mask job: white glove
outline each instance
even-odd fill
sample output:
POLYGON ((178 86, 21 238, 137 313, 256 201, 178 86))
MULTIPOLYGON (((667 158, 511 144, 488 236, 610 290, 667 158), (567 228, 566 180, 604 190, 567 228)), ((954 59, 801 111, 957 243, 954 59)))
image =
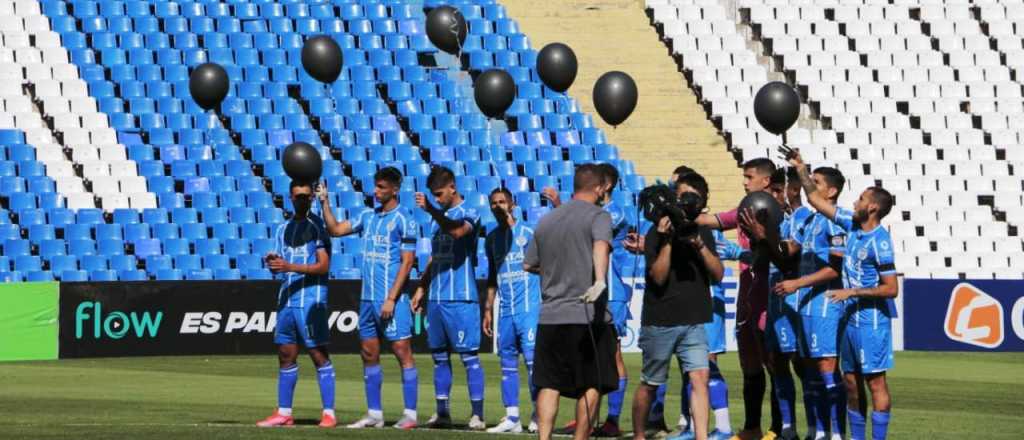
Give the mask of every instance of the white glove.
POLYGON ((597 280, 580 298, 580 300, 585 303, 591 303, 595 302, 606 289, 606 285, 604 281, 597 280))

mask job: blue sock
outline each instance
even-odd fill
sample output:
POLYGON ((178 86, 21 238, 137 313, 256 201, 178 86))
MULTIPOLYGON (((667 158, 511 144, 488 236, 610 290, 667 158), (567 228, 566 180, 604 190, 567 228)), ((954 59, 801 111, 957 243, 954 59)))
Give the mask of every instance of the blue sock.
POLYGON ((825 394, 821 398, 823 404, 822 406, 825 410, 830 422, 830 432, 835 433, 840 433, 838 410, 838 401, 840 398, 840 390, 835 381, 835 377, 833 372, 820 373, 823 381, 825 394))
POLYGON ((417 407, 418 391, 418 371, 415 366, 410 368, 404 368, 402 371, 402 384, 404 405, 407 410, 415 411, 417 407))
POLYGON ((808 378, 808 387, 811 391, 811 404, 814 414, 814 428, 816 432, 828 432, 824 424, 827 418, 827 406, 823 408, 822 401, 825 397, 824 386, 821 374, 816 370, 808 370, 806 375, 808 378))
POLYGON ((278 408, 292 408, 294 392, 298 377, 298 364, 293 365, 279 370, 278 397, 278 408))
POLYGON ((788 374, 778 374, 774 377, 776 396, 779 403, 779 407, 783 429, 793 426, 793 413, 795 394, 795 385, 792 377, 788 374))
POLYGON ((434 363, 434 379, 437 414, 440 416, 449 416, 449 395, 452 384, 452 373, 450 360, 447 352, 434 352, 432 355, 434 363))
MULTIPOLYGON (((502 356, 500 360, 502 371, 501 387, 503 404, 506 408, 519 406, 519 381, 517 356, 502 356)), ((518 417, 510 417, 510 420, 514 418, 513 422, 518 421, 518 417)))
POLYGON ((364 383, 368 410, 373 411, 382 411, 382 392, 383 374, 380 365, 364 366, 364 383))
POLYGON ((620 377, 618 380, 618 388, 608 395, 608 413, 606 419, 608 421, 617 424, 621 413, 628 381, 628 378, 620 377))
POLYGON ((329 361, 317 369, 317 373, 318 383, 320 391, 323 409, 328 410, 333 410, 335 405, 335 372, 332 363, 329 361))
POLYGON ((890 412, 885 412, 873 411, 871 416, 872 426, 872 440, 885 440, 887 436, 887 431, 890 419, 890 412))
POLYGON ((655 398, 653 402, 648 416, 648 420, 653 421, 664 420, 664 411, 665 397, 667 393, 667 384, 662 384, 656 389, 655 398))
POLYGON ((531 350, 524 353, 524 357, 528 375, 528 385, 530 392, 531 400, 535 405, 539 389, 534 386, 532 374, 533 374, 534 357, 534 352, 531 350))
POLYGON ((847 415, 850 422, 850 427, 851 433, 850 440, 865 440, 866 422, 864 415, 853 409, 847 409, 847 415))
POLYGON ((472 410, 472 414, 483 418, 484 380, 484 373, 477 354, 473 353, 463 353, 460 355, 466 370, 467 376, 467 383, 472 410))
POLYGON ((717 366, 717 362, 710 362, 709 397, 710 409, 715 410, 728 407, 728 387, 724 377, 717 366))

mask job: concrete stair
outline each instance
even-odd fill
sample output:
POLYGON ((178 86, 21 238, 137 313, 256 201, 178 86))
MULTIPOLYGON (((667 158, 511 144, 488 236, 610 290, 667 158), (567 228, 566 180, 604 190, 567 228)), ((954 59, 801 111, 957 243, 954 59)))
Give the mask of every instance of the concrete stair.
POLYGON ((710 208, 713 212, 734 208, 742 197, 742 172, 737 166, 737 161, 727 150, 725 140, 710 121, 646 15, 643 2, 635 0, 514 0, 505 2, 509 17, 517 20, 522 31, 529 37, 534 48, 538 50, 550 42, 562 42, 572 47, 578 58, 580 67, 575 83, 569 92, 605 131, 609 142, 618 146, 623 157, 634 162, 638 173, 645 176, 648 183, 668 178, 675 167, 685 164, 697 170, 707 178, 711 189, 710 208), (593 84, 601 74, 613 70, 624 71, 634 78, 639 90, 639 102, 632 116, 618 128, 607 126, 598 116, 592 101, 593 84))

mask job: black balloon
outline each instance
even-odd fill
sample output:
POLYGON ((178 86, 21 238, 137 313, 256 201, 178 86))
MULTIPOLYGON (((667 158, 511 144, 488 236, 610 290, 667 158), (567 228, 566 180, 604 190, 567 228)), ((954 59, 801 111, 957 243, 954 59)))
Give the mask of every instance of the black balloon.
POLYGON ((629 117, 637 105, 638 97, 638 90, 634 81, 628 74, 618 71, 604 73, 596 82, 593 92, 593 101, 597 111, 604 121, 613 126, 619 125, 629 117))
POLYGON ((427 16, 426 21, 426 28, 427 34, 430 40, 435 46, 444 51, 451 54, 458 54, 465 40, 467 33, 467 25, 464 17, 458 10, 450 6, 441 6, 431 10, 427 16))
POLYGON ((537 73, 546 86, 558 92, 564 92, 569 89, 576 77, 578 69, 578 64, 576 56, 570 47, 562 43, 552 43, 545 46, 537 55, 536 66, 537 73))
POLYGON ((331 37, 324 35, 311 38, 305 42, 301 54, 301 58, 303 66, 306 71, 310 76, 319 81, 325 83, 332 83, 338 78, 341 72, 343 63, 342 53, 339 45, 331 37))
POLYGON ((322 173, 322 159, 319 153, 314 147, 307 143, 303 142, 296 142, 286 147, 282 155, 282 165, 287 175, 292 179, 296 181, 308 183, 317 181, 322 173))
POLYGON ((492 69, 482 73, 476 80, 474 84, 474 95, 475 101, 482 113, 491 118, 500 117, 511 106, 516 96, 516 87, 513 77, 503 70, 497 69, 492 69))
POLYGON ((764 129, 773 134, 780 135, 790 128, 798 119, 800 111, 800 98, 795 89, 784 82, 775 81, 767 84, 760 89, 754 98, 754 112, 757 120, 764 129))
POLYGON ((755 219, 768 230, 778 230, 780 224, 783 218, 783 214, 782 209, 778 202, 768 193, 764 191, 757 191, 747 194, 741 201, 739 207, 740 215, 748 209, 753 211, 755 219))
POLYGON ((210 110, 216 108, 223 100, 227 96, 229 89, 229 81, 228 76, 224 68, 217 64, 213 63, 205 63, 195 68, 190 75, 189 86, 190 93, 197 104, 202 108, 206 110, 210 110))

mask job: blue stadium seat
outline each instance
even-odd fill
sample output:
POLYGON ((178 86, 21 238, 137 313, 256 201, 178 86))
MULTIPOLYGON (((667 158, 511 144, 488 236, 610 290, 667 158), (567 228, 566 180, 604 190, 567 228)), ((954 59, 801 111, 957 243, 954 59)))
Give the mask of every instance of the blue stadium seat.
POLYGON ((184 279, 184 275, 182 271, 177 269, 162 269, 157 271, 155 275, 155 280, 173 280, 175 281, 184 279))
POLYGON ((20 239, 21 235, 21 228, 16 224, 0 224, 0 240, 9 240, 20 239))
POLYGON ((37 244, 45 240, 54 239, 56 236, 56 232, 53 226, 45 224, 36 224, 29 227, 29 238, 32 243, 37 244))
POLYGON ((252 253, 261 257, 266 255, 267 253, 275 251, 276 247, 276 241, 273 239, 256 239, 252 241, 252 253))
POLYGON ((26 281, 29 282, 45 282, 54 281, 54 279, 51 271, 34 270, 27 272, 26 281))
POLYGON ((229 269, 231 265, 230 262, 230 257, 223 255, 208 255, 203 257, 203 267, 207 269, 211 269, 215 270, 220 269, 229 269))
POLYGON ((95 226, 95 238, 98 240, 124 240, 123 226, 119 224, 99 224, 95 226))
POLYGON ((124 270, 117 273, 119 281, 147 281, 149 278, 145 271, 139 270, 124 270))
POLYGON ((3 245, 3 255, 10 257, 15 257, 27 255, 30 255, 31 246, 29 240, 15 239, 7 239, 3 245))
POLYGON ((142 222, 152 225, 162 224, 168 222, 168 211, 164 208, 147 208, 142 211, 142 222))
POLYGON ((163 240, 163 252, 165 255, 174 256, 185 255, 190 254, 190 247, 188 239, 178 238, 170 238, 163 240))
MULTIPOLYGON (((148 224, 140 223, 130 224, 124 225, 124 240, 131 242, 137 242, 144 239, 149 239, 152 235, 150 226, 148 224)), ((97 232, 99 229, 98 225, 97 232)))
POLYGON ((211 239, 199 239, 194 241, 195 253, 197 255, 201 255, 221 254, 221 241, 215 237, 211 239))
POLYGON ((213 280, 213 275, 211 270, 207 269, 199 269, 197 270, 191 270, 186 273, 186 280, 213 280))
POLYGON ((125 253, 125 248, 123 240, 105 239, 97 240, 97 254, 108 256, 117 255, 121 255, 125 253))
POLYGON ((47 239, 40 242, 39 247, 39 255, 44 258, 48 259, 54 256, 62 255, 66 255, 66 242, 63 240, 51 239, 47 239))
POLYGON ((79 262, 83 270, 93 271, 94 270, 106 270, 108 267, 108 263, 105 256, 97 255, 86 255, 78 254, 79 262))
POLYGON ((14 258, 14 270, 22 272, 35 271, 41 270, 42 266, 42 260, 39 256, 25 255, 21 255, 14 258))
POLYGON ((152 255, 145 258, 146 270, 150 275, 155 275, 158 271, 172 268, 172 260, 170 255, 152 255))
POLYGON ((239 229, 238 225, 227 223, 219 223, 211 225, 211 233, 213 237, 223 240, 238 238, 239 234, 239 229))
POLYGON ((214 271, 214 279, 219 280, 238 280, 242 279, 241 271, 238 269, 218 269, 214 271))
POLYGON ((145 238, 135 241, 134 255, 140 258, 144 258, 153 255, 158 255, 162 253, 162 248, 160 240, 156 239, 145 238))
POLYGON ((118 281, 117 272, 113 270, 94 270, 89 273, 89 281, 118 281))
POLYGON ((89 280, 89 273, 84 270, 66 270, 59 273, 61 282, 84 282, 89 280))
POLYGON ((153 225, 153 237, 162 240, 166 243, 166 240, 171 239, 176 239, 180 237, 180 227, 174 223, 158 223, 153 225))
MULTIPOLYGON (((68 270, 78 270, 79 266, 78 258, 76 256, 68 255, 56 255, 49 259, 50 263, 50 270, 55 273, 61 273, 68 270)), ((4 268, 0 267, 0 271, 4 268)))
POLYGON ((174 267, 186 273, 191 270, 197 270, 202 268, 202 257, 198 255, 182 255, 174 257, 174 267))
POLYGON ((236 257, 236 265, 238 269, 244 272, 250 270, 255 269, 259 269, 263 267, 262 257, 258 255, 248 254, 244 255, 240 255, 236 257))

